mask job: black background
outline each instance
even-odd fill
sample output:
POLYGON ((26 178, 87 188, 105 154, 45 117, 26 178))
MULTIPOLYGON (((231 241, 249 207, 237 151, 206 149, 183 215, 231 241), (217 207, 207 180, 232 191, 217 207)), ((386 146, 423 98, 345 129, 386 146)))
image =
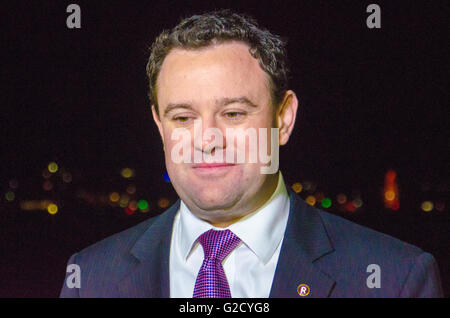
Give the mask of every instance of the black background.
POLYGON ((361 193, 365 204, 361 210, 349 214, 330 207, 329 211, 416 245, 433 254, 438 261, 446 294, 450 293, 449 258, 449 124, 448 1, 376 1, 381 7, 382 29, 368 29, 366 7, 375 1, 244 1, 240 2, 218 1, 15 1, 0 5, 1 68, 0 113, 1 126, 0 173, 0 297, 57 297, 65 276, 65 265, 70 255, 95 242, 163 211, 153 203, 163 196, 175 201, 176 195, 169 183, 163 181, 164 165, 161 141, 152 120, 147 94, 146 62, 153 39, 164 29, 174 27, 182 17, 218 8, 231 8, 253 15, 261 25, 288 39, 288 50, 292 71, 291 87, 299 96, 300 106, 294 133, 288 144, 281 149, 280 166, 287 184, 303 180, 314 180, 319 190, 334 198, 337 193, 361 193), (81 189, 94 194, 107 193, 125 186, 119 171, 124 167, 132 167, 137 172, 134 180, 140 196, 148 198, 151 208, 149 213, 129 216, 118 208, 88 204, 75 194, 81 189), (402 206, 398 211, 385 210, 381 196, 385 173, 389 169, 397 170, 402 206), (51 160, 73 173, 73 182, 68 185, 58 184, 50 193, 42 190, 42 171, 51 160), (59 212, 54 216, 43 211, 21 211, 19 201, 49 199, 59 202, 59 212), (73 2, 81 6, 81 29, 68 29, 66 7, 73 2), (441 200, 446 204, 444 211, 422 212, 419 206, 423 200, 441 200), (20 181, 15 200, 7 203, 4 195, 12 178, 20 181))

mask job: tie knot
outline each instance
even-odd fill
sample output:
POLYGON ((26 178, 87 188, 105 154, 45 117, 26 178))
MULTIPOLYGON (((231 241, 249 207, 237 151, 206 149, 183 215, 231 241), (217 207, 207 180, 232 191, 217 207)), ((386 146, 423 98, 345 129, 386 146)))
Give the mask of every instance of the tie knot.
POLYGON ((198 239, 204 250, 204 255, 205 259, 216 259, 221 261, 238 245, 241 240, 230 230, 215 230, 211 229, 201 235, 198 239))

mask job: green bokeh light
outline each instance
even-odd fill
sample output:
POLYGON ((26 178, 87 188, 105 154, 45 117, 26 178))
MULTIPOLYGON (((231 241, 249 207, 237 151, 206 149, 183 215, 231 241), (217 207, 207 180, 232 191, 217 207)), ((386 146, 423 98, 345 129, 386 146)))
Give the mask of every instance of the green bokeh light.
POLYGON ((14 192, 10 191, 8 191, 7 193, 6 191, 5 198, 8 201, 13 201, 15 199, 15 195, 14 192))
POLYGON ((146 200, 139 200, 138 203, 138 207, 140 210, 144 210, 148 208, 149 204, 148 203, 146 200))
POLYGON ((330 198, 324 198, 321 202, 323 208, 327 208, 331 207, 332 203, 332 202, 330 198))

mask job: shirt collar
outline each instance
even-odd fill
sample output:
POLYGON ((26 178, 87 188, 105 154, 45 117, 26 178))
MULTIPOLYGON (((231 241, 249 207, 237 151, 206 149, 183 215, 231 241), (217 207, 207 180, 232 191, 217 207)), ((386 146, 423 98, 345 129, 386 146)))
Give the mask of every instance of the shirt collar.
MULTIPOLYGON (((277 187, 268 201, 262 207, 229 226, 227 228, 237 235, 247 247, 254 252, 261 261, 265 264, 269 261, 280 243, 283 237, 287 222, 289 211, 289 197, 281 172, 279 172, 278 182, 277 187)), ((183 256, 186 261, 198 237, 206 231, 213 228, 220 230, 224 229, 216 228, 207 222, 200 219, 195 216, 181 200, 180 209, 180 234, 178 242, 183 256)))

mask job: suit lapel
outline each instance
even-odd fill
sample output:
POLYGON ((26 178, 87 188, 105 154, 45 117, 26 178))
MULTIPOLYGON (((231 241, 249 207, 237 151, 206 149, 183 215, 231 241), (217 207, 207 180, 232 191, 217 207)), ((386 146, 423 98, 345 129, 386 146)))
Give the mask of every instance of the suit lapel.
POLYGON ((169 255, 173 221, 176 213, 179 207, 180 201, 178 200, 171 208, 159 216, 148 228, 136 242, 130 252, 136 260, 136 266, 119 282, 118 287, 121 297, 134 297, 132 298, 145 297, 154 298, 161 297, 166 298, 170 297, 169 285, 169 255))
POLYGON ((288 222, 271 290, 270 297, 281 297, 285 298, 300 297, 297 291, 297 287, 301 284, 306 284, 311 289, 307 297, 329 297, 335 284, 334 279, 330 277, 315 264, 315 261, 334 251, 323 224, 320 217, 315 209, 308 205, 295 194, 294 192, 290 191, 290 210, 288 222))
MULTIPOLYGON (((271 290, 270 297, 281 297, 285 298, 300 297, 297 291, 297 286, 304 283, 310 287, 310 294, 306 297, 329 297, 335 285, 334 279, 320 269, 314 262, 334 251, 321 219, 316 211, 297 196, 294 192, 290 191, 290 207, 289 218, 271 290)), ((157 218, 140 237, 132 248, 128 257, 132 257, 136 264, 133 268, 118 284, 119 296, 124 297, 161 297, 166 298, 170 297, 169 256, 173 222, 175 215, 179 208, 179 199, 172 207, 157 218)))

